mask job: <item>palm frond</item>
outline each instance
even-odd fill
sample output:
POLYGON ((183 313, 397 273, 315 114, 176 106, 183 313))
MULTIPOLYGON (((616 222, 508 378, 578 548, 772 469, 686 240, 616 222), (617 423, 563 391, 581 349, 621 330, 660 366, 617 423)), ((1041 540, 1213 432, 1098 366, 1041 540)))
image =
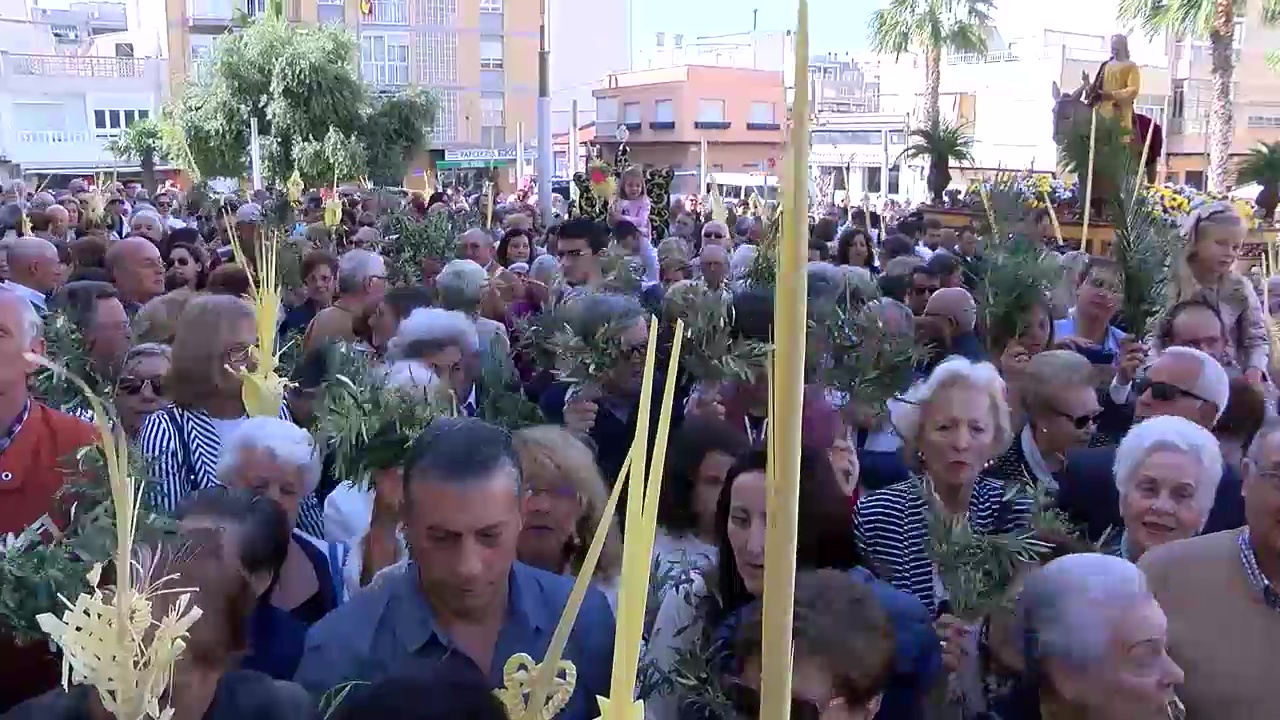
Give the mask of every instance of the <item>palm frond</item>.
POLYGON ((1109 198, 1115 234, 1111 247, 1111 255, 1119 267, 1119 273, 1123 281, 1123 293, 1117 323, 1127 331, 1141 337, 1147 337, 1167 304, 1167 287, 1173 259, 1182 256, 1182 238, 1177 230, 1161 220, 1148 194, 1138 192, 1140 179, 1135 175, 1137 163, 1128 152, 1122 159, 1122 178, 1114 195, 1109 198))
POLYGON ((1262 142, 1250 149, 1248 154, 1237 164, 1236 179, 1238 184, 1256 183, 1263 185, 1280 183, 1280 141, 1268 143, 1262 142))
POLYGON ((909 136, 916 139, 900 154, 899 159, 912 160, 922 158, 933 160, 938 159, 948 162, 952 161, 963 164, 973 164, 974 160, 973 150, 974 138, 970 131, 972 126, 968 123, 956 124, 946 120, 939 120, 928 125, 915 128, 909 132, 909 136))

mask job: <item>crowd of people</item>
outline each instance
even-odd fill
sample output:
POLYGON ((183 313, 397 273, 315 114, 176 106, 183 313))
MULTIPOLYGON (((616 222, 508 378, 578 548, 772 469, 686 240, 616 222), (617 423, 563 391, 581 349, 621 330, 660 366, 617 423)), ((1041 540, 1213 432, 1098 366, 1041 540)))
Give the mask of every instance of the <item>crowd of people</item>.
MULTIPOLYGON (((0 533, 19 534, 44 518, 66 527, 75 453, 97 438, 84 407, 57 406, 33 382, 61 317, 77 328, 84 367, 145 463, 151 508, 174 521, 182 548, 160 564, 181 576, 201 610, 166 696, 177 718, 504 719, 495 695, 512 655, 544 656, 636 435, 651 322, 659 322, 663 357, 682 298, 692 292, 719 298, 735 340, 771 341, 775 295, 754 273, 769 252, 769 210, 674 198, 664 227, 627 174, 606 218, 570 217, 549 226, 517 199, 499 203, 456 236, 454 258, 421 258, 421 282, 396 282, 390 215, 423 221, 467 204, 445 193, 397 198, 352 187, 335 193, 341 215, 325 220, 327 199, 311 193, 281 216, 278 197, 200 199, 172 188, 150 194, 135 184, 32 192, 18 182, 5 188, 0 251, 0 533), (368 478, 340 477, 318 422, 337 347, 360 353, 395 387, 453 399, 453 414, 430 421, 396 467, 369 468, 368 478), (231 251, 277 231, 299 250, 298 284, 285 288, 279 336, 299 352, 278 417, 248 416, 241 371, 259 361, 252 260, 231 251), (540 318, 559 313, 582 347, 609 347, 609 365, 586 379, 528 346, 540 318), (522 397, 538 420, 511 424, 491 409, 497 393, 522 397), (515 369, 504 381, 482 371, 495 354, 515 369)), ((830 208, 811 221, 808 275, 810 309, 839 305, 855 294, 883 331, 914 346, 905 377, 869 371, 888 399, 877 405, 813 372, 804 390, 791 715, 798 720, 977 718, 1011 720, 1272 719, 1280 670, 1266 658, 1280 643, 1280 426, 1276 421, 1270 313, 1249 278, 1236 270, 1247 227, 1229 204, 1196 210, 1171 273, 1168 299, 1148 338, 1119 325, 1126 278, 1115 261, 1061 249, 1045 216, 1032 216, 1018 232, 1035 241, 1058 281, 1029 293, 1013 324, 990 325, 983 285, 1002 241, 978 225, 951 230, 918 212, 830 208), (1030 546, 973 605, 974 587, 958 587, 938 528, 958 526, 1000 566, 1002 541, 1030 546)), ((645 642, 636 691, 650 720, 759 718, 770 408, 768 374, 763 364, 731 377, 678 377, 660 498, 645 642)), ((576 667, 576 688, 558 718, 593 720, 609 691, 621 557, 618 515, 563 654, 576 667)), ((103 717, 99 697, 86 686, 62 686, 57 648, 0 630, 0 711, 13 718, 103 717)), ((813 342, 811 365, 837 364, 831 346, 813 342)), ((862 336, 852 352, 872 352, 876 339, 862 336)))

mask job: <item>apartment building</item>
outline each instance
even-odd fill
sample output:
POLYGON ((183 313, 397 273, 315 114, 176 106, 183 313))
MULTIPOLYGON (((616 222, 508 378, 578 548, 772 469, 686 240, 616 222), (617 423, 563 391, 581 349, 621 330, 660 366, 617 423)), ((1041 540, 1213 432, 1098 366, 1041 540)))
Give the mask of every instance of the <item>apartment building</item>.
POLYGON ((105 147, 130 124, 159 113, 168 81, 164 57, 142 56, 155 49, 154 34, 135 20, 145 13, 140 5, 98 3, 74 16, 49 12, 29 0, 5 0, 0 3, 0 18, 5 19, 5 33, 0 34, 0 178, 23 177, 57 186, 73 176, 92 176, 97 173, 118 173, 126 176, 141 170, 119 162, 105 147), (81 37, 72 43, 70 28, 74 26, 81 37), (117 18, 127 17, 125 30, 119 30, 117 18), (96 24, 94 14, 110 21, 96 24))
POLYGON ((770 173, 781 160, 786 111, 783 72, 741 68, 706 66, 682 66, 609 75, 594 93, 596 104, 595 139, 607 153, 612 153, 624 131, 634 164, 671 167, 678 173, 672 191, 685 194, 697 190, 703 140, 707 145, 706 169, 710 173, 770 173))

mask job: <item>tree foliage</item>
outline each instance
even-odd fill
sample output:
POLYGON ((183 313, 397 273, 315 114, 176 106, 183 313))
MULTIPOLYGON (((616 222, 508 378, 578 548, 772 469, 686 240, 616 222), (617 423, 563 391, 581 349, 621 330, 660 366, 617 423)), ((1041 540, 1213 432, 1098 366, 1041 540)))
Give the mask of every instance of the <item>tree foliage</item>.
POLYGON ((117 159, 135 161, 140 164, 143 174, 144 185, 149 192, 154 192, 156 187, 155 167, 164 150, 165 145, 161 124, 153 118, 148 117, 136 121, 121 131, 120 136, 107 143, 107 148, 117 159))
POLYGON ((248 173, 251 118, 257 120, 265 179, 281 184, 297 170, 309 186, 329 185, 336 169, 339 181, 353 180, 373 171, 384 184, 397 184, 410 157, 425 147, 435 111, 435 98, 420 89, 387 98, 375 98, 359 76, 355 62, 356 39, 341 26, 294 26, 274 16, 249 21, 243 31, 229 35, 216 48, 212 71, 203 79, 189 83, 171 104, 173 156, 196 175, 240 177, 248 173))

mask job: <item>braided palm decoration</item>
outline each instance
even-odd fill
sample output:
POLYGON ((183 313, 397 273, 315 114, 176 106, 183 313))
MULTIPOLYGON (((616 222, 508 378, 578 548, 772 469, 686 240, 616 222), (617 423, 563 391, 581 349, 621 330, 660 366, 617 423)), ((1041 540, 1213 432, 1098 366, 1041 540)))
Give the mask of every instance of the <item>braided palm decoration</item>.
MULTIPOLYGON (((645 189, 651 205, 650 216, 650 227, 652 242, 656 244, 666 237, 670 219, 670 189, 674 173, 670 167, 649 168, 645 173, 645 189)), ((576 204, 571 209, 571 217, 588 217, 600 222, 607 222, 609 206, 593 192, 589 172, 575 172, 573 182, 578 191, 576 204)), ((629 166, 630 151, 626 142, 620 142, 613 164, 603 163, 619 182, 622 171, 629 166)), ((595 158, 595 162, 602 162, 600 146, 592 146, 589 155, 595 158)))

